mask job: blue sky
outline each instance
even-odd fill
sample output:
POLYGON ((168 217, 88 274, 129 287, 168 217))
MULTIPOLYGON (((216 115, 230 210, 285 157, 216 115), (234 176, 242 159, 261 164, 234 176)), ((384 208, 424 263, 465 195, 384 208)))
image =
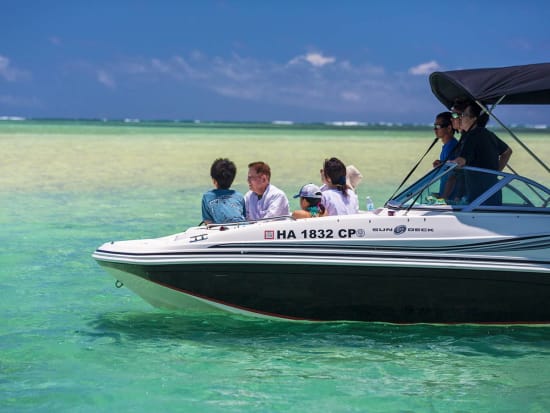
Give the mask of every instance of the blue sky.
MULTIPOLYGON (((550 62, 550 2, 546 1, 357 1, 235 1, 126 1, 86 0, 30 1, 2 0, 0 19, 0 116, 75 118, 101 118, 182 119, 250 121, 290 120, 300 122, 343 121, 425 123, 432 121, 435 113, 444 109, 430 92, 428 77, 431 71, 550 62)), ((547 107, 501 108, 505 122, 550 123, 547 107)))

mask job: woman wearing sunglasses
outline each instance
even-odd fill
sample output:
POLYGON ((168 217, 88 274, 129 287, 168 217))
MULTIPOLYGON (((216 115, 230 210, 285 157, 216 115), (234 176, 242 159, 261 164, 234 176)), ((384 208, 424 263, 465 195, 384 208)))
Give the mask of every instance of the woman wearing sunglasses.
MULTIPOLYGON (((455 151, 459 141, 454 137, 455 130, 452 121, 452 117, 451 112, 442 112, 437 115, 433 126, 436 137, 439 138, 443 146, 442 147, 439 158, 433 162, 433 168, 437 167, 456 156, 455 151)), ((451 187, 446 192, 447 183, 449 175, 446 175, 441 179, 438 197, 443 197, 444 195, 446 199, 453 198, 454 194, 451 187)))
POLYGON ((511 157, 512 149, 492 132, 485 128, 488 120, 488 113, 483 113, 480 106, 473 102, 468 104, 460 116, 460 128, 462 132, 462 139, 464 142, 459 155, 454 161, 461 166, 465 165, 502 171, 511 157))
MULTIPOLYGON (((488 114, 482 111, 481 107, 474 102, 469 102, 460 116, 460 128, 462 132, 460 154, 454 160, 460 167, 465 165, 482 168, 497 170, 502 170, 506 165, 512 153, 512 149, 492 132, 485 128, 488 121, 488 114)), ((485 191, 496 182, 496 175, 489 175, 469 171, 464 176, 464 181, 467 200, 471 202, 485 191)), ((486 205, 497 205, 501 204, 501 194, 499 192, 485 202, 486 205)))

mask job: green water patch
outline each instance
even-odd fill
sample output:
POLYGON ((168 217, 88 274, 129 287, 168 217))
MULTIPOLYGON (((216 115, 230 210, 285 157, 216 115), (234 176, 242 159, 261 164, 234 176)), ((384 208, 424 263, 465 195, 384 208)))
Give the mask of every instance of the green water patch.
MULTIPOLYGON (((236 163, 238 171, 233 187, 242 192, 247 191, 246 174, 249 162, 260 160, 268 162, 272 169, 272 182, 291 195, 306 182, 320 183, 319 171, 324 159, 335 156, 359 168, 364 177, 358 191, 360 198, 371 195, 378 207, 385 201, 433 141, 433 131, 421 129, 315 129, 222 127, 182 128, 160 128, 162 134, 153 127, 133 126, 132 133, 127 133, 126 126, 110 126, 105 131, 95 126, 91 134, 88 126, 70 126, 70 133, 60 133, 30 125, 19 129, 17 133, 10 132, 4 125, 0 130, 0 148, 4 158, 0 166, 0 188, 8 192, 69 192, 152 191, 168 189, 174 192, 192 192, 197 196, 212 186, 208 171, 213 160, 219 157, 228 157, 236 163)), ((521 148, 513 141, 506 140, 515 151, 509 163, 519 172, 548 184, 548 174, 521 148)), ((538 134, 525 135, 525 142, 542 159, 550 159, 549 136, 538 134)), ((438 144, 421 164, 412 178, 418 177, 430 169, 432 162, 440 155, 438 144)))

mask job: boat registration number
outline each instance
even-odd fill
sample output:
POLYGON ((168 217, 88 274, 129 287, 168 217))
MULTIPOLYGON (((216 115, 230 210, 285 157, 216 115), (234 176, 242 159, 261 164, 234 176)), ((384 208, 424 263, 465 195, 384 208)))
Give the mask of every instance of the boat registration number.
POLYGON ((293 239, 322 239, 345 238, 351 238, 355 236, 361 237, 365 237, 365 232, 363 229, 345 228, 339 229, 305 229, 301 231, 287 230, 266 230, 264 233, 264 239, 268 240, 293 239))

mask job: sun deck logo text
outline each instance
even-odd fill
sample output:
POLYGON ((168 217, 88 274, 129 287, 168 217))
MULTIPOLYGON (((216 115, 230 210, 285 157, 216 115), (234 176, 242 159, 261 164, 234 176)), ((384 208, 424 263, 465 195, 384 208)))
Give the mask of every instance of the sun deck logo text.
POLYGON ((406 232, 435 232, 434 228, 422 227, 409 227, 408 229, 406 225, 398 225, 400 226, 392 227, 376 227, 372 228, 373 233, 374 232, 392 232, 396 235, 400 235, 405 233, 406 232))

